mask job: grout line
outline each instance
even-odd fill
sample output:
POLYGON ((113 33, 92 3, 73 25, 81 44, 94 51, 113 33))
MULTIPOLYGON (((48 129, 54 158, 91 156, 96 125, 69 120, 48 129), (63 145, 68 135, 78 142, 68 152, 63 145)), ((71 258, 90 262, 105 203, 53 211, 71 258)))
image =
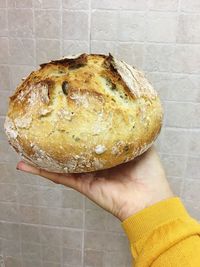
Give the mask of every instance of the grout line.
MULTIPOLYGON (((75 228, 62 226, 54 225, 39 224, 27 223, 16 221, 12 221, 12 222, 4 220, 0 220, 0 222, 8 224, 16 224, 27 225, 36 227, 57 229, 66 230, 76 231, 79 232, 83 232, 83 229, 81 228, 75 228)), ((93 233, 95 234, 96 232, 101 233, 111 233, 116 236, 125 236, 125 233, 116 231, 107 230, 101 230, 97 229, 95 230, 85 229, 85 232, 93 233)))
MULTIPOLYGON (((181 47, 182 46, 200 46, 200 43, 196 42, 198 43, 179 42, 181 43, 173 42, 162 42, 152 41, 148 41, 148 45, 156 45, 169 46, 176 45, 181 47)), ((115 42, 117 41, 118 43, 127 44, 144 44, 146 43, 145 39, 144 41, 134 40, 121 40, 117 39, 113 40, 107 39, 92 39, 92 41, 101 42, 117 43, 115 42)), ((52 38, 38 37, 34 37, 14 36, 9 37, 12 39, 17 39, 32 40, 36 39, 43 40, 54 40, 58 41, 61 39, 59 38, 52 38)), ((63 38, 63 40, 70 41, 86 41, 88 40, 78 39, 67 39, 63 38)), ((5 38, 8 36, 0 36, 1 38, 5 38)), ((61 37, 62 39, 62 36, 61 37)))
POLYGON ((63 55, 63 1, 61 0, 60 12, 60 16, 61 22, 59 23, 61 23, 60 38, 60 55, 62 59, 63 55))
POLYGON ((33 7, 32 6, 33 18, 33 38, 29 38, 32 39, 33 39, 34 47, 34 67, 36 67, 36 36, 35 21, 35 11, 33 7))
MULTIPOLYGON (((148 13, 158 13, 173 14, 177 13, 179 11, 180 14, 189 15, 199 15, 199 12, 189 11, 184 11, 180 9, 180 7, 179 5, 177 10, 158 10, 150 9, 149 8, 148 13)), ((105 12, 105 11, 112 12, 118 11, 122 8, 91 8, 92 11, 105 12)), ((122 11, 125 12, 140 13, 144 13, 145 11, 146 10, 141 10, 127 9, 123 8, 122 11)), ((8 10, 16 9, 19 10, 30 10, 31 7, 7 7, 8 10)), ((83 9, 67 8, 63 8, 63 10, 69 11, 73 11, 77 12, 82 11, 87 11, 87 9, 83 9)), ((35 8, 35 10, 42 10, 53 11, 57 11, 60 9, 54 8, 35 8)), ((2 7, 1 9, 7 9, 2 7)))
POLYGON ((88 20, 89 24, 88 27, 89 29, 89 41, 88 39, 89 43, 89 53, 91 53, 91 0, 89 0, 89 19, 88 17, 89 21, 88 20))
POLYGON ((82 238, 82 248, 81 246, 82 254, 82 267, 84 267, 84 256, 85 240, 85 229, 86 231, 85 227, 86 213, 86 207, 85 209, 86 205, 86 198, 84 195, 83 202, 83 223, 82 238))
POLYGON ((178 14, 183 13, 185 12, 181 12, 181 0, 178 0, 178 5, 177 12, 178 14))
MULTIPOLYGON (((21 223, 20 209, 19 196, 18 191, 17 189, 16 200, 18 201, 14 202, 16 204, 18 212, 18 215, 19 217, 16 223, 19 225, 19 242, 20 258, 21 264, 22 262, 22 241, 21 226, 20 221, 21 223)), ((8 12, 8 0, 6 0, 6 8, 7 6, 6 10, 7 16, 6 15, 7 22, 8 32, 7 30, 8 44, 9 57, 10 55, 10 33, 9 29, 8 12)), ((7 64, 9 68, 9 81, 11 87, 11 79, 10 64, 7 64)))

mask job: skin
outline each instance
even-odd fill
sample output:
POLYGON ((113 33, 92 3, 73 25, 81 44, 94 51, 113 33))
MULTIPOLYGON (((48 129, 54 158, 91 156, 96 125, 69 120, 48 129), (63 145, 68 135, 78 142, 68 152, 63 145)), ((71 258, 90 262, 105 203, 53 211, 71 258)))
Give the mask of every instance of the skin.
POLYGON ((64 174, 48 172, 44 170, 36 168, 21 161, 17 165, 17 169, 22 171, 41 176, 50 180, 55 183, 70 187, 78 191, 103 208, 115 216, 120 220, 123 221, 130 216, 158 202, 173 196, 172 192, 167 181, 165 173, 157 153, 154 146, 142 155, 131 161, 106 170, 79 174, 64 174))

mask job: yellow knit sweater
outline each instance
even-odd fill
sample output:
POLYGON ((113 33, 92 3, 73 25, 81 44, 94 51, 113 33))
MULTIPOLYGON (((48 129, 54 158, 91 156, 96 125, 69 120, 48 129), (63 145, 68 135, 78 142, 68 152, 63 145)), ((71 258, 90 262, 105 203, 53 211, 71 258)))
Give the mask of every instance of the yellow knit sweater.
POLYGON ((129 239, 135 267, 181 267, 200 267, 200 227, 199 223, 189 216, 180 199, 175 197, 160 202, 141 211, 134 215, 129 217, 121 223, 129 239))

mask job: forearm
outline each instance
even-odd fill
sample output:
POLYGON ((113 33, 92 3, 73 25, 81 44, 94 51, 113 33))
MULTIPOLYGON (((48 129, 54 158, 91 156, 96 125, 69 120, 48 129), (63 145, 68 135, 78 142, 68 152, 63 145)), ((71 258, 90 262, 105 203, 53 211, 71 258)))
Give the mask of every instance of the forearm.
POLYGON ((135 260, 135 266, 141 267, 156 266, 182 266, 180 267, 189 266, 200 266, 200 227, 198 223, 190 217, 181 202, 178 198, 170 198, 170 199, 162 201, 137 213, 123 221, 122 225, 130 241, 132 254, 135 260), (198 261, 199 265, 196 264, 198 261))

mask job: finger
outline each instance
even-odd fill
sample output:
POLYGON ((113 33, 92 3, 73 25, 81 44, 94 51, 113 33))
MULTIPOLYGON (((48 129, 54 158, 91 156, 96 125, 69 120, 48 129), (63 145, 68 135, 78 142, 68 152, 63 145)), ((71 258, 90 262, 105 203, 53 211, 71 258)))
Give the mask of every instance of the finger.
POLYGON ((38 175, 48 179, 54 182, 55 183, 64 185, 72 188, 78 191, 82 190, 81 189, 80 179, 76 176, 73 174, 65 174, 49 172, 45 170, 37 168, 22 161, 20 161, 17 165, 17 169, 22 171, 36 175, 38 175))

